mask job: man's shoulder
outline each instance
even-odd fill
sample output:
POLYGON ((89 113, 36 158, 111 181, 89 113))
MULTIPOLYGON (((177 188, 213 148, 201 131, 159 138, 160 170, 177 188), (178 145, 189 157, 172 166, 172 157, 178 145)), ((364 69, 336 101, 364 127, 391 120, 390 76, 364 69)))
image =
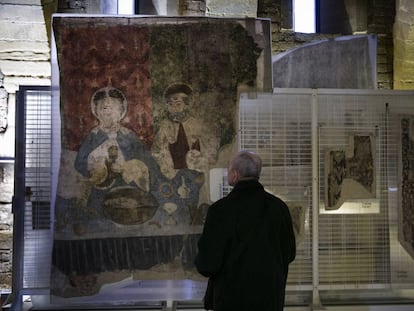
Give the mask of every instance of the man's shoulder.
POLYGON ((287 205, 282 199, 275 195, 266 191, 265 192, 265 197, 266 201, 272 204, 272 205, 276 205, 275 204, 280 206, 288 208, 287 207, 287 205))
POLYGON ((219 208, 224 205, 225 205, 227 201, 228 203, 228 196, 224 196, 226 197, 223 197, 211 204, 210 208, 219 208))
POLYGON ((230 198, 232 197, 226 196, 222 198, 221 198, 210 205, 209 209, 211 209, 217 212, 225 210, 228 210, 228 207, 232 205, 232 201, 234 201, 230 198))

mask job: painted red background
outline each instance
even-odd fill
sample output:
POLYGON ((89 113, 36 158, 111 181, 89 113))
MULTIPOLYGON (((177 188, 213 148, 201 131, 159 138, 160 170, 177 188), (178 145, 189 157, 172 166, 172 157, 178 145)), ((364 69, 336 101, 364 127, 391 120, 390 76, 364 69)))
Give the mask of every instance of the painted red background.
POLYGON ((98 124, 91 111, 90 102, 95 91, 110 84, 123 92, 127 99, 128 109, 126 116, 122 121, 123 125, 133 130, 149 148, 153 138, 153 125, 149 55, 148 28, 144 26, 118 25, 97 27, 93 23, 75 27, 68 27, 58 21, 54 26, 58 35, 56 40, 61 54, 59 58, 62 126, 62 147, 71 150, 78 150, 80 143, 93 127, 98 124))

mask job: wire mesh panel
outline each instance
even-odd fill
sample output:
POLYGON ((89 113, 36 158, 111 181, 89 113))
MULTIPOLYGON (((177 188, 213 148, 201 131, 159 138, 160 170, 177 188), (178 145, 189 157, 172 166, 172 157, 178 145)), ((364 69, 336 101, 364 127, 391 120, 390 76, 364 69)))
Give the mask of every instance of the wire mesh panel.
MULTIPOLYGON (((414 93, 400 92, 280 89, 271 94, 257 94, 251 99, 249 94, 241 94, 239 111, 239 148, 254 151, 261 155, 263 162, 261 181, 267 190, 282 198, 289 205, 294 221, 294 227, 297 238, 297 257, 290 266, 288 284, 289 290, 311 290, 315 285, 322 290, 395 288, 414 289, 414 214, 412 207, 414 188, 414 93), (315 145, 318 155, 317 164, 318 189, 311 189, 314 183, 313 152, 315 145), (318 236, 312 236, 313 219, 318 225, 318 236), (315 215, 312 204, 317 193, 319 205, 315 215), (316 261, 313 247, 317 248, 317 285, 314 278, 316 261), (317 120, 317 141, 314 141, 315 115, 317 120)), ((23 239, 22 264, 22 287, 26 289, 48 288, 50 281, 52 234, 50 210, 50 184, 51 130, 50 90, 30 90, 25 92, 24 171, 24 187, 29 187, 30 198, 24 205, 23 239)), ((229 193, 225 169, 217 168, 211 172, 211 186, 217 186, 213 196, 217 199, 229 193)))
POLYGON ((255 151, 262 157, 263 163, 261 181, 267 190, 281 198, 288 204, 291 212, 297 240, 297 256, 295 260, 290 266, 289 272, 288 285, 299 288, 303 285, 312 284, 311 224, 310 218, 311 202, 311 109, 309 93, 297 94, 281 93, 277 94, 258 94, 257 98, 249 99, 247 94, 242 95, 240 100, 239 129, 240 149, 255 151))
POLYGON ((288 284, 306 288, 306 284, 311 284, 322 290, 402 288, 413 288, 414 247, 414 226, 406 218, 413 220, 411 186, 414 190, 414 172, 403 167, 414 167, 414 120, 413 93, 389 91, 345 90, 322 90, 276 89, 274 94, 258 94, 254 99, 243 93, 240 103, 240 148, 256 151, 263 157, 264 164, 262 181, 266 188, 288 202, 307 202, 302 239, 298 247, 298 257, 291 266, 288 284), (312 146, 316 145, 318 159, 317 164, 318 190, 312 189, 312 146), (312 278, 312 244, 316 242, 318 264, 316 268, 317 281, 312 278), (311 199, 312 193, 318 195, 318 211, 313 215, 311 199), (318 237, 312 237, 312 215, 317 217, 318 237), (317 129, 312 128, 312 114, 316 119, 317 129), (318 131, 314 142, 311 131, 318 131), (404 134, 403 124, 409 124, 404 134))
POLYGON ((320 281, 322 285, 345 287, 377 286, 381 284, 388 284, 390 280, 389 265, 388 207, 386 197, 387 183, 385 166, 386 160, 386 125, 385 120, 386 105, 367 95, 359 95, 354 93, 338 94, 318 94, 319 124, 320 194, 319 245, 320 281))
POLYGON ((391 280, 393 288, 414 288, 414 209, 413 207, 414 199, 412 195, 413 191, 413 173, 414 165, 413 161, 414 143, 413 129, 414 107, 414 93, 404 92, 400 92, 394 96, 389 95, 381 97, 381 101, 387 103, 387 128, 388 132, 387 147, 387 168, 388 190, 389 217, 390 251, 390 258, 391 280))
POLYGON ((24 102, 18 104, 25 105, 24 114, 25 125, 24 138, 24 164, 25 162, 24 180, 26 192, 26 197, 23 216, 24 220, 23 225, 24 229, 23 242, 22 287, 25 289, 31 289, 48 288, 50 281, 50 267, 52 240, 50 209, 50 189, 51 185, 50 170, 51 144, 51 94, 49 90, 44 88, 40 90, 30 89, 24 89, 24 102))

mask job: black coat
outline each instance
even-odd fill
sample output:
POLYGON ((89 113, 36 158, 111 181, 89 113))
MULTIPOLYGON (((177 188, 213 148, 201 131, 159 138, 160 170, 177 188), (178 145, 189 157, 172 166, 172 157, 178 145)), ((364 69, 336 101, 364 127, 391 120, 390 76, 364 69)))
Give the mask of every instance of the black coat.
POLYGON ((229 195, 212 204, 208 211, 203 231, 198 243, 198 253, 195 260, 195 264, 199 273, 213 280, 214 297, 213 301, 214 311, 258 311, 282 311, 284 305, 285 289, 289 263, 294 260, 296 253, 295 240, 290 213, 286 204, 278 198, 266 192, 261 184, 256 180, 245 180, 237 183, 229 195))

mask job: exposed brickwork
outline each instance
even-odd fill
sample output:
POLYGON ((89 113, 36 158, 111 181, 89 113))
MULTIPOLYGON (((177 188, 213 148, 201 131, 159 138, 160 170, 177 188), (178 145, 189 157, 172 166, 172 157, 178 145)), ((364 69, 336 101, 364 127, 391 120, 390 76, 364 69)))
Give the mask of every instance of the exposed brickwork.
POLYGON ((394 62, 394 88, 401 90, 414 90, 414 21, 413 17, 414 13, 414 2, 411 0, 399 0, 400 6, 396 13, 396 20, 394 26, 393 40, 394 46, 394 54, 393 58, 394 62))
POLYGON ((272 30, 272 34, 274 32, 279 32, 282 28, 282 18, 281 5, 280 1, 264 0, 259 0, 258 3, 257 11, 257 15, 258 17, 267 18, 271 19, 272 30))
POLYGON ((179 0, 179 14, 185 16, 204 16, 206 11, 206 1, 204 0, 199 1, 191 0, 179 0))
POLYGON ((378 35, 377 38, 378 43, 377 50, 377 79, 378 89, 393 89, 393 41, 392 36, 388 35, 378 35))
POLYGON ((377 50, 377 81, 379 89, 393 89, 393 61, 394 55, 393 36, 393 28, 395 17, 395 0, 369 0, 368 7, 368 19, 367 32, 371 34, 377 34, 378 45, 377 50))
POLYGON ((2 228, 5 227, 0 225, 0 229, 5 229, 7 230, 0 230, 0 289, 8 289, 11 287, 12 265, 12 236, 11 232, 7 229, 10 229, 8 225, 7 228, 2 228))
POLYGON ((272 49, 273 55, 287 51, 287 50, 295 48, 299 46, 313 42, 335 37, 339 35, 321 34, 311 34, 297 33, 291 30, 284 30, 273 34, 272 39, 272 49))
POLYGON ((395 14, 395 0, 369 0, 368 9, 368 29, 367 29, 369 33, 384 34, 392 35, 393 29, 392 27, 394 22, 395 14))

